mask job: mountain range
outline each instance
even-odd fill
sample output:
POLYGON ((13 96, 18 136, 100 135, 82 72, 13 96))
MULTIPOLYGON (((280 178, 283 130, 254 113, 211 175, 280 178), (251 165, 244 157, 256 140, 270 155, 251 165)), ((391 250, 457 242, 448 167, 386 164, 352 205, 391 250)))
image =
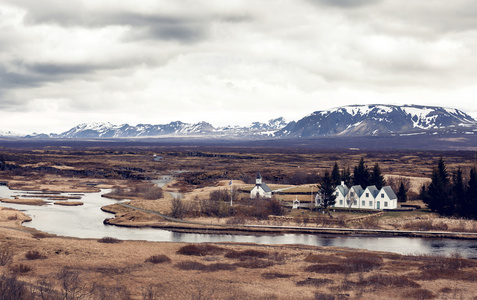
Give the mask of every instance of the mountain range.
MULTIPOLYGON (((86 123, 80 124, 63 133, 55 134, 36 134, 16 137, 36 138, 91 139, 141 138, 160 137, 195 137, 249 139, 278 138, 304 138, 342 136, 384 136, 418 134, 426 133, 431 134, 447 133, 451 132, 470 134, 477 132, 477 121, 461 110, 432 106, 405 105, 401 106, 391 105, 350 105, 315 112, 297 121, 287 122, 282 118, 272 119, 265 123, 255 122, 248 126, 232 126, 216 127, 206 122, 191 124, 178 121, 160 125, 140 124, 134 126, 126 124, 116 125, 109 123, 86 123)), ((13 137, 14 133, 0 131, 0 136, 13 137)))

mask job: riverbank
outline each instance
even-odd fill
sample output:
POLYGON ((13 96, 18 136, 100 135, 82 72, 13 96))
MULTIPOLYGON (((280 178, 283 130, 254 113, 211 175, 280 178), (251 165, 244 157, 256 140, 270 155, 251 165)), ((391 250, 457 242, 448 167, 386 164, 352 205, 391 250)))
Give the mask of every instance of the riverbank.
POLYGON ((230 234, 283 234, 288 233, 303 234, 363 235, 386 236, 419 237, 428 238, 477 239, 477 233, 461 232, 435 231, 418 231, 354 228, 339 228, 292 226, 260 225, 248 225, 216 223, 207 223, 207 218, 202 222, 198 222, 190 219, 188 220, 176 219, 160 213, 132 206, 123 203, 102 207, 102 210, 116 215, 114 218, 105 219, 104 224, 124 227, 137 228, 157 228, 186 233, 207 233, 230 234), (151 219, 151 215, 156 216, 151 219))
POLYGON ((347 299, 430 299, 434 298, 447 299, 454 298, 471 299, 477 279, 477 262, 457 257, 450 258, 426 256, 411 256, 346 248, 322 247, 299 245, 265 245, 228 243, 192 244, 163 242, 123 241, 112 239, 83 239, 59 237, 34 232, 21 226, 21 222, 26 218, 23 213, 9 209, 0 209, 0 252, 11 252, 11 260, 0 267, 0 276, 15 277, 16 282, 30 284, 29 291, 43 291, 49 293, 64 293, 61 287, 61 280, 74 275, 80 288, 92 292, 91 298, 98 299, 105 295, 117 299, 143 299, 144 294, 154 295, 154 299, 187 299, 196 298, 219 299, 327 299, 335 296, 347 299))

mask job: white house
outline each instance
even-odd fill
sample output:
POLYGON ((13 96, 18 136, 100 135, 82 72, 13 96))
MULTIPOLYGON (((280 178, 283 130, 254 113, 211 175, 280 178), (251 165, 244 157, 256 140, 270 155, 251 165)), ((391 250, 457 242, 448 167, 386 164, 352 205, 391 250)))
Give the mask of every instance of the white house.
POLYGON ((376 204, 376 209, 392 209, 397 208, 397 197, 396 195, 390 186, 384 186, 379 192, 375 200, 376 204))
POLYGON ((260 173, 261 172, 258 172, 256 178, 256 184, 254 188, 250 191, 250 198, 272 198, 272 190, 263 182, 262 181, 262 177, 260 173))
POLYGON ((349 190, 343 182, 335 188, 336 202, 333 207, 350 208, 373 209, 393 209, 397 208, 397 197, 396 195, 390 186, 386 186, 379 190, 374 185, 366 187, 364 190, 358 185, 352 186, 349 190))
POLYGON ((360 204, 359 202, 360 198, 363 193, 363 188, 359 185, 355 185, 350 188, 345 198, 346 199, 345 206, 343 207, 354 208, 360 208, 360 204))
POLYGON ((375 199, 379 192, 379 190, 374 185, 372 186, 368 186, 364 191, 360 198, 360 208, 367 209, 376 209, 375 204, 375 199))
POLYGON ((349 190, 347 186, 343 183, 345 182, 341 182, 341 185, 338 185, 335 190, 335 192, 336 198, 334 207, 345 207, 345 201, 346 195, 347 195, 349 190))

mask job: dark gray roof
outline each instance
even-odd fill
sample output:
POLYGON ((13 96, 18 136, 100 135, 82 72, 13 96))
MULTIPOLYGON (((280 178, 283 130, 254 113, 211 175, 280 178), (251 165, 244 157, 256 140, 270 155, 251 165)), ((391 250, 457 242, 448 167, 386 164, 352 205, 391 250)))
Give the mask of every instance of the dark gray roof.
POLYGON ((375 197, 379 194, 379 190, 377 189, 375 185, 371 185, 373 186, 369 186, 365 189, 369 190, 369 191, 373 197, 373 198, 377 198, 375 197))
POLYGON ((386 193, 389 198, 389 199, 394 200, 392 199, 397 199, 397 196, 396 195, 390 186, 386 186, 381 189, 386 193))
POLYGON ((353 189, 354 189, 354 190, 359 198, 360 196, 361 198, 361 194, 362 195, 364 191, 360 185, 355 185, 353 186, 352 186, 350 190, 353 189))
POLYGON ((264 191, 268 193, 269 192, 271 193, 272 191, 268 186, 266 183, 260 183, 262 184, 257 184, 257 186, 260 186, 264 191))
POLYGON ((346 186, 340 185, 338 185, 337 188, 343 196, 346 196, 349 190, 346 186))

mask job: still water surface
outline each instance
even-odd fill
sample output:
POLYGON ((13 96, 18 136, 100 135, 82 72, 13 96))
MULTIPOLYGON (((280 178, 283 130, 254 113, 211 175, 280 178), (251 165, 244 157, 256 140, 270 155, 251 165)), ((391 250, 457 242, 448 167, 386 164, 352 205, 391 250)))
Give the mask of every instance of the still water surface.
MULTIPOLYGON (((104 225, 103 220, 113 215, 101 211, 99 207, 118 202, 114 200, 101 197, 102 193, 109 192, 105 189, 100 193, 88 193, 83 195, 81 200, 85 205, 74 207, 54 205, 52 202, 43 206, 36 206, 0 203, 0 206, 9 207, 21 210, 33 218, 31 222, 24 223, 25 226, 32 227, 42 231, 63 236, 67 236, 83 238, 99 238, 107 236, 125 240, 138 240, 199 243, 206 242, 231 242, 269 244, 299 244, 321 246, 345 247, 365 249, 377 251, 386 251, 404 254, 437 254, 448 255, 457 252, 465 257, 477 259, 477 241, 469 240, 439 239, 396 237, 348 236, 341 236, 314 234, 292 234, 258 235, 206 234, 177 233, 165 230, 144 228, 127 228, 104 225)), ((9 190, 7 186, 0 186, 0 198, 11 198, 16 195, 23 195, 29 192, 9 190)))

